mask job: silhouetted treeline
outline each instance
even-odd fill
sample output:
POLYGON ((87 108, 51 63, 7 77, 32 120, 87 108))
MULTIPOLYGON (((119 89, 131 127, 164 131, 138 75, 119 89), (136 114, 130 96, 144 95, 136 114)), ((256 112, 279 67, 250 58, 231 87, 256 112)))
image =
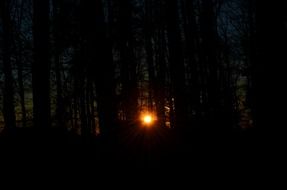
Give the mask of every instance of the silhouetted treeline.
POLYGON ((54 128, 66 129, 86 137, 102 134, 109 134, 122 126, 138 125, 140 114, 148 111, 156 114, 158 127, 182 130, 196 129, 214 131, 227 131, 249 129, 272 129, 284 115, 275 107, 284 103, 284 79, 283 66, 286 61, 287 23, 286 13, 287 7, 285 1, 269 2, 250 0, 96 0, 92 1, 80 0, 1 0, 0 17, 0 39, 1 47, 0 72, 1 126, 8 130, 19 127, 54 128))

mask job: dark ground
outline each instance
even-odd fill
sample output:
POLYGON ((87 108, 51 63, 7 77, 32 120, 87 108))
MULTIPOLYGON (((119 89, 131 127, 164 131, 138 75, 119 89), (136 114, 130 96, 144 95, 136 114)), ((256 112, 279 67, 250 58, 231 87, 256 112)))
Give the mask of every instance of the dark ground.
POLYGON ((227 133, 199 131, 194 130, 181 132, 168 129, 152 128, 142 128, 130 127, 125 130, 119 131, 110 137, 101 137, 86 139, 80 137, 57 129, 53 129, 44 131, 36 131, 33 129, 18 129, 16 132, 2 133, 0 138, 1 152, 1 168, 11 172, 16 176, 27 175, 31 172, 35 175, 50 175, 69 176, 77 178, 86 174, 90 176, 102 174, 102 172, 111 172, 108 176, 114 174, 122 177, 128 175, 146 174, 173 179, 179 175, 191 176, 195 174, 198 176, 209 176, 212 178, 224 175, 226 177, 241 179, 255 178, 259 176, 263 176, 279 174, 283 167, 282 163, 284 153, 280 139, 272 138, 269 134, 269 139, 264 135, 255 130, 243 131, 231 131, 227 133))

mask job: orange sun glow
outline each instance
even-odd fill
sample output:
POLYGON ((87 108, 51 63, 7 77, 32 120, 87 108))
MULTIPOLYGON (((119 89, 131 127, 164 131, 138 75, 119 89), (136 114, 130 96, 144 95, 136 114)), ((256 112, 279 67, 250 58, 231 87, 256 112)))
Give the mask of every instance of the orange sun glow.
POLYGON ((141 120, 144 126, 150 126, 154 123, 155 119, 155 118, 152 114, 148 113, 143 113, 141 117, 141 120))
POLYGON ((152 116, 148 115, 146 115, 146 117, 145 115, 143 119, 144 123, 148 124, 152 123, 152 116))

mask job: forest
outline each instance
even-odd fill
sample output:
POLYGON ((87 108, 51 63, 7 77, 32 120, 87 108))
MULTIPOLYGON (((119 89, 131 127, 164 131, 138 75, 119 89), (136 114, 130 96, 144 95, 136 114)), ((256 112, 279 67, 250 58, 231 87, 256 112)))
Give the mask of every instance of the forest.
POLYGON ((14 146, 28 149, 35 154, 36 145, 42 146, 43 153, 51 146, 47 154, 51 155, 56 151, 58 155, 63 149, 70 155, 77 152, 90 158, 116 165, 122 163, 138 166, 153 166, 166 165, 181 160, 187 164, 191 158, 201 160, 215 153, 224 155, 228 149, 238 160, 259 150, 272 141, 283 139, 284 116, 285 102, 285 75, 283 67, 287 60, 287 2, 278 0, 267 2, 258 0, 83 0, 0 0, 0 147, 14 146), (187 156, 193 151, 202 157, 187 156), (81 152, 88 147, 89 151, 81 152))

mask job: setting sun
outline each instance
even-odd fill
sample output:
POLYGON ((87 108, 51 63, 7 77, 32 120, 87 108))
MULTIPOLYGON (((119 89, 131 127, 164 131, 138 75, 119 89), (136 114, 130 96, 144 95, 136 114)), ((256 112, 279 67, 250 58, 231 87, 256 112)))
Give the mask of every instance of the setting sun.
POLYGON ((148 126, 149 126, 154 123, 155 119, 155 118, 152 114, 148 113, 144 113, 146 114, 142 114, 141 118, 143 125, 148 126))
POLYGON ((149 124, 152 122, 152 117, 150 115, 146 115, 146 117, 145 115, 143 119, 144 123, 149 124))

